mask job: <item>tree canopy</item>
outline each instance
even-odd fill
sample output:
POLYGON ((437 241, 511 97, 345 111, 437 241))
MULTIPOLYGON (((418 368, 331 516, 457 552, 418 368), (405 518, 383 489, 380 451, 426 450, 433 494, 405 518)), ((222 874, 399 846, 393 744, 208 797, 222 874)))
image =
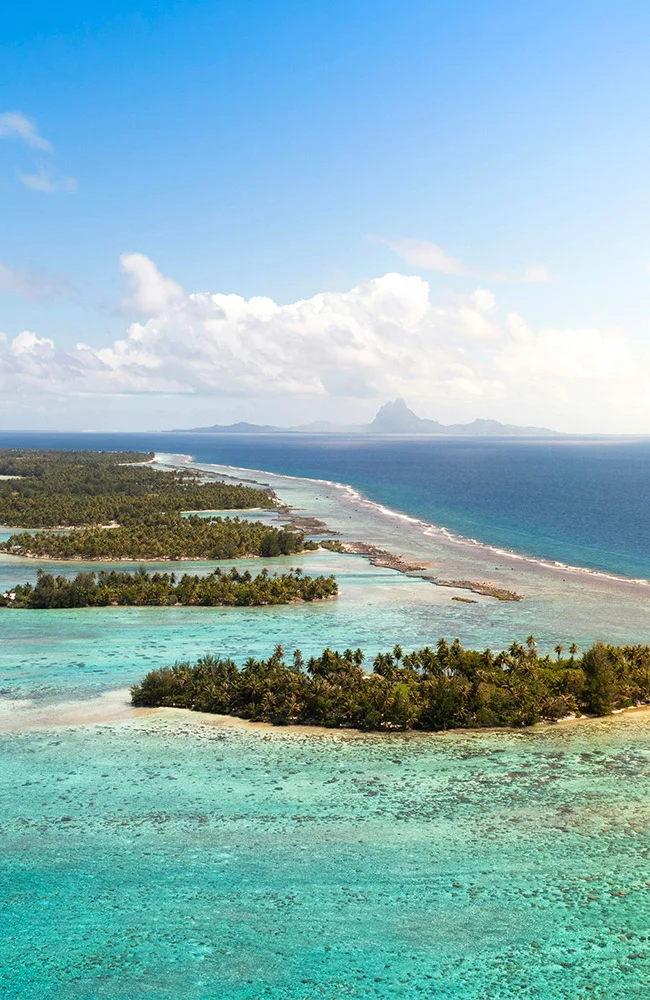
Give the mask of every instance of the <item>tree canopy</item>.
POLYGON ((0 479, 0 523, 24 528, 75 527, 114 523, 127 524, 141 523, 160 515, 190 511, 271 508, 276 504, 270 491, 255 487, 219 481, 204 481, 195 471, 162 471, 145 464, 154 458, 153 453, 38 450, 34 449, 1 449, 0 454, 0 476, 15 478, 0 479))
POLYGON ((108 560, 112 559, 161 560, 199 559, 214 560, 251 556, 272 557, 297 553, 317 546, 313 543, 305 542, 303 533, 287 527, 278 528, 271 525, 234 518, 183 517, 179 515, 169 515, 152 523, 139 523, 111 528, 92 527, 63 532, 38 531, 13 534, 0 546, 0 550, 13 555, 58 559, 108 560))
POLYGON ((334 577, 312 577, 304 575, 299 569, 282 574, 270 574, 265 570, 253 577, 249 571, 242 572, 234 568, 227 572, 219 568, 205 576, 184 574, 178 578, 174 573, 150 573, 142 568, 135 572, 100 571, 79 573, 73 578, 50 575, 39 569, 36 585, 26 584, 15 586, 0 596, 0 608, 25 609, 49 609, 97 607, 113 605, 152 606, 188 605, 192 606, 242 606, 284 604, 296 601, 312 601, 336 596, 338 589, 334 577))
POLYGON ((188 512, 266 508, 277 505, 272 493, 264 489, 218 481, 204 482, 195 471, 159 471, 146 464, 154 457, 151 453, 123 452, 0 450, 0 476, 15 477, 0 480, 0 522, 45 530, 15 533, 0 545, 0 552, 37 558, 101 560, 120 559, 146 560, 169 559, 227 559, 250 555, 268 557, 292 554, 318 546, 306 541, 302 531, 240 519, 182 514, 188 512))
POLYGON ((650 647, 595 645, 576 659, 577 648, 568 658, 539 656, 532 635, 525 644, 514 642, 503 652, 465 650, 458 640, 450 644, 442 638, 436 646, 405 653, 399 645, 374 657, 372 672, 363 670, 364 655, 361 650, 333 651, 329 649, 305 662, 298 649, 289 663, 281 646, 267 660, 248 659, 241 668, 231 660, 207 655, 193 665, 185 662, 153 671, 130 690, 134 706, 173 706, 280 724, 308 724, 376 730, 413 729, 436 731, 456 728, 521 727, 544 721, 554 721, 571 714, 607 715, 612 709, 650 703, 650 647))

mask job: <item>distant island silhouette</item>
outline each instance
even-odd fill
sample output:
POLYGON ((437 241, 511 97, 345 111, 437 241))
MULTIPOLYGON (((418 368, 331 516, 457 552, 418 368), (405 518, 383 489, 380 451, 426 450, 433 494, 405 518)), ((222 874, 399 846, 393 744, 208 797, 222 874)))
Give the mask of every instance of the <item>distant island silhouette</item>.
POLYGON ((402 398, 383 404, 370 424, 353 424, 347 425, 324 421, 316 421, 308 424, 285 427, 238 422, 228 425, 215 424, 211 426, 180 429, 173 429, 171 433, 262 434, 294 433, 298 434, 323 433, 345 433, 394 435, 438 435, 538 437, 559 436, 559 432, 544 428, 506 424, 490 419, 477 419, 469 423, 444 425, 434 420, 419 417, 409 408, 402 398))

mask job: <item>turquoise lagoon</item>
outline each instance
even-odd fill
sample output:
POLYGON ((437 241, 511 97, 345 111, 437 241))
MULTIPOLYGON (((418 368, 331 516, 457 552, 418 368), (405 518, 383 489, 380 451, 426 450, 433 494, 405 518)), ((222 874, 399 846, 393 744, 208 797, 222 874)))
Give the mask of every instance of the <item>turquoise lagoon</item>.
MULTIPOLYGON (((455 632, 461 623, 463 605, 451 601, 448 592, 421 580, 412 580, 394 571, 373 567, 364 559, 323 551, 298 557, 237 562, 238 567, 258 571, 263 566, 279 572, 298 565, 309 573, 337 574, 341 596, 335 601, 262 608, 113 608, 42 611, 5 611, 0 619, 0 706, 16 721, 18 709, 11 699, 18 699, 25 710, 27 698, 36 706, 96 696, 104 692, 126 688, 154 666, 209 652, 232 656, 240 663, 249 655, 268 655, 279 642, 290 650, 300 646, 306 653, 319 652, 326 646, 361 646, 371 652, 390 647, 402 636, 410 644, 425 644, 438 629, 455 632)), ((24 560, 0 561, 0 586, 4 591, 17 582, 36 578, 37 564, 24 560)), ((215 563, 152 564, 147 568, 181 572, 210 572, 215 563)), ((97 569, 97 564, 48 563, 46 570, 70 575, 82 569, 97 569)), ((123 571, 127 563, 113 564, 123 571)), ((224 569, 234 564, 222 562, 224 569)))
MULTIPOLYGON (((544 564, 448 536, 426 524, 385 511, 336 485, 259 475, 301 512, 324 518, 346 540, 363 539, 428 561, 443 579, 495 579, 525 595, 519 604, 479 598, 473 606, 451 600, 459 592, 372 566, 362 557, 323 552, 263 563, 271 570, 301 565, 306 571, 336 573, 341 589, 338 601, 281 609, 89 609, 49 612, 5 612, 0 619, 0 995, 41 1000, 118 1000, 145 997, 190 1000, 434 997, 491 1000, 510 998, 647 998, 650 984, 650 716, 642 712, 515 733, 371 736, 351 733, 273 730, 175 712, 135 713, 127 707, 128 685, 152 667, 209 651, 243 658, 268 653, 276 643, 306 651, 360 645, 372 653, 399 641, 406 648, 457 635, 468 645, 498 647, 534 632, 545 649, 560 641, 645 640, 650 607, 648 586, 544 564)), ((0 588, 35 576, 37 563, 0 559, 0 588)), ((160 569, 208 573, 213 564, 164 564, 160 569)), ((48 571, 72 573, 95 565, 45 563, 48 571)))
POLYGON ((377 736, 241 728, 192 722, 174 711, 121 724, 45 730, 3 736, 0 780, 2 907, 0 942, 0 989, 9 997, 67 1000, 159 998, 203 1000, 432 997, 495 1000, 647 998, 650 973, 650 746, 647 717, 641 714, 519 733, 377 736))

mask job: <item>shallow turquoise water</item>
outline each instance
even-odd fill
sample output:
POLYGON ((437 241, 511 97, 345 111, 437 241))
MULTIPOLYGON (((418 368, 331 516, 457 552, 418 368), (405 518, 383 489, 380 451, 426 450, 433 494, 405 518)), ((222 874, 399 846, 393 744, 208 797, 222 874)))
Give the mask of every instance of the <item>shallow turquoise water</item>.
MULTIPOLYGON (((267 656, 279 642, 290 652, 299 646, 307 656, 326 648, 362 647, 369 657, 399 642, 407 649, 435 643, 439 637, 460 638, 468 647, 497 649, 534 632, 542 649, 552 650, 556 642, 590 644, 602 629, 606 606, 587 599, 569 604, 561 594, 555 603, 533 595, 518 604, 480 598, 473 606, 451 600, 456 591, 370 565, 365 558, 322 551, 300 557, 236 563, 256 572, 264 565, 278 573, 299 565, 308 573, 335 573, 341 590, 336 600, 310 604, 256 608, 114 608, 43 611, 6 609, 0 613, 0 712, 16 714, 15 700, 28 700, 39 705, 90 698, 107 691, 126 688, 153 668, 210 652, 243 661, 250 655, 267 656)), ((647 616, 640 607, 632 626, 612 606, 605 637, 612 641, 647 641, 647 616)), ((0 559, 0 589, 16 583, 36 578, 38 562, 0 559)), ((205 573, 213 570, 215 563, 154 564, 147 568, 205 573)), ((47 571, 71 575, 84 568, 97 569, 97 564, 45 563, 47 571)), ((116 564, 121 570, 130 564, 116 564)))
MULTIPOLYGON (((370 566, 366 559, 323 552, 297 557, 236 564, 257 572, 264 565, 278 573, 296 565, 313 574, 335 572, 340 588, 339 599, 311 604, 255 608, 114 608, 44 611, 4 610, 0 617, 0 699, 27 698, 42 702, 90 697, 104 691, 124 687, 140 679, 151 668, 209 651, 232 656, 240 663, 249 655, 268 655, 279 642, 289 650, 299 647, 307 654, 319 652, 327 645, 340 648, 360 646, 370 654, 393 646, 396 641, 419 647, 443 635, 456 635, 467 615, 467 606, 451 600, 452 592, 393 571, 370 566)), ((511 634, 515 605, 496 605, 494 601, 472 606, 477 637, 482 641, 486 627, 505 642, 511 634)), ((37 563, 0 561, 0 588, 36 577, 37 563)), ((166 564, 159 564, 166 571, 210 572, 216 564, 200 563, 166 564)), ((69 575, 94 565, 47 563, 47 571, 69 575)))
MULTIPOLYGON (((649 590, 538 567, 495 552, 454 545, 417 525, 342 499, 340 489, 270 478, 302 512, 324 516, 347 540, 361 538, 430 560, 441 578, 496 579, 524 594, 522 603, 453 603, 453 591, 372 566, 359 557, 322 553, 244 566, 337 573, 340 599, 313 605, 257 609, 117 608, 51 612, 5 612, 0 618, 0 726, 41 727, 0 736, 0 995, 39 1000, 173 1000, 291 1000, 437 997, 464 1000, 577 1000, 587 996, 610 1000, 648 997, 650 982, 650 714, 517 733, 387 736, 217 727, 174 713, 66 729, 67 718, 114 718, 115 697, 89 703, 96 695, 124 688, 152 667, 209 651, 235 656, 265 655, 279 642, 308 652, 361 645, 370 653, 399 641, 407 648, 458 635, 467 645, 500 647, 533 631, 543 649, 568 640, 647 641, 649 590)), ((0 589, 35 576, 38 563, 0 558, 0 589)), ((162 569, 207 573, 210 563, 165 564, 162 569)), ((76 573, 83 564, 44 564, 50 572, 76 573)))
POLYGON ((42 1000, 158 997, 194 1000, 433 997, 500 1000, 504 998, 646 998, 650 971, 650 897, 648 865, 650 842, 650 729, 639 716, 516 734, 372 737, 212 728, 168 716, 121 725, 3 736, 0 781, 1 888, 0 977, 7 995, 42 1000))

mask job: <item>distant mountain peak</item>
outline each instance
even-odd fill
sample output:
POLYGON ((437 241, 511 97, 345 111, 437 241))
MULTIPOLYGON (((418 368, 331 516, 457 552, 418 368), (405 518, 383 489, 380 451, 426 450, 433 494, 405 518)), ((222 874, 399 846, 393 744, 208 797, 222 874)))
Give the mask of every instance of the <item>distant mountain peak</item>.
POLYGON ((392 401, 388 401, 380 407, 378 414, 385 411, 396 413, 400 412, 405 412, 412 416, 415 415, 410 409, 403 398, 399 397, 392 401))
POLYGON ((415 433, 439 433, 444 432, 443 426, 436 421, 428 420, 418 417, 407 405, 403 398, 398 398, 383 405, 370 425, 370 431, 376 433, 398 433, 402 434, 415 433))
POLYGON ((194 428, 189 432, 202 433, 258 434, 307 433, 335 433, 424 435, 501 436, 555 436, 556 432, 544 428, 524 427, 503 424, 496 420, 480 418, 466 424, 443 425, 437 421, 419 417, 410 409, 403 398, 397 398, 382 405, 370 425, 341 425, 323 421, 285 428, 269 425, 259 425, 242 422, 233 424, 194 428))

